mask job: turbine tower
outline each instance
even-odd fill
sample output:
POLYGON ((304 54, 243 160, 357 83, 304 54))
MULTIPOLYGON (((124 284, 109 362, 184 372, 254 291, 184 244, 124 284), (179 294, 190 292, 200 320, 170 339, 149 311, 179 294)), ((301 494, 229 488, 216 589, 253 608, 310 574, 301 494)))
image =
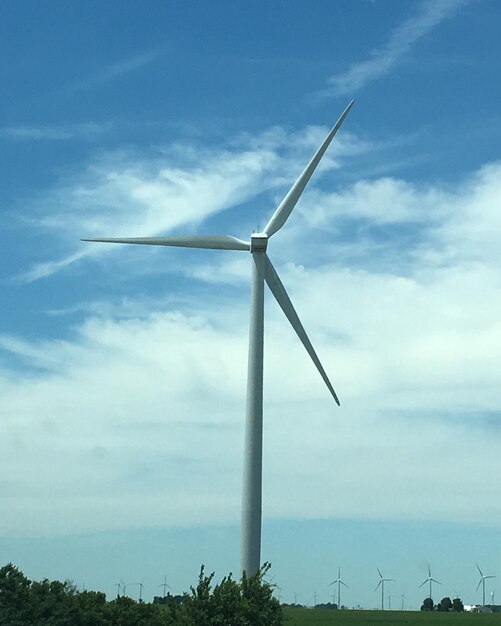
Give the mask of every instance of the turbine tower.
POLYGON ((341 608, 340 591, 340 586, 341 584, 348 588, 348 584, 347 586, 342 580, 340 574, 340 569, 338 566, 338 574, 337 579, 328 584, 330 585, 328 586, 337 584, 337 604, 339 609, 341 608))
POLYGON ((482 606, 485 606, 485 580, 488 579, 495 578, 495 576, 493 575, 483 575, 483 574, 478 565, 477 563, 476 566, 479 572, 481 577, 477 586, 476 590, 477 592, 481 584, 482 586, 482 595, 483 599, 482 602, 482 606))
POLYGON ((432 583, 434 582, 438 584, 442 584, 442 583, 432 577, 431 572, 430 566, 428 563, 428 578, 423 581, 419 587, 420 588, 426 584, 427 583, 429 583, 429 597, 431 600, 432 596, 432 583))
POLYGON ((376 591, 381 585, 381 609, 383 612, 384 608, 384 583, 392 581, 394 583, 395 579, 384 578, 380 570, 377 567, 377 569, 380 579, 375 589, 373 590, 376 591))
POLYGON ((277 208, 262 232, 252 234, 249 242, 226 235, 155 237, 123 238, 86 238, 82 241, 127 244, 154 245, 209 249, 246 251, 252 254, 252 274, 246 414, 243 475, 241 545, 241 570, 248 575, 254 574, 260 567, 262 500, 262 442, 263 420, 263 360, 264 338, 264 287, 265 281, 314 363, 337 404, 339 400, 317 356, 285 289, 266 253, 269 239, 283 227, 293 210, 317 166, 352 106, 353 100, 346 108, 313 157, 277 208))

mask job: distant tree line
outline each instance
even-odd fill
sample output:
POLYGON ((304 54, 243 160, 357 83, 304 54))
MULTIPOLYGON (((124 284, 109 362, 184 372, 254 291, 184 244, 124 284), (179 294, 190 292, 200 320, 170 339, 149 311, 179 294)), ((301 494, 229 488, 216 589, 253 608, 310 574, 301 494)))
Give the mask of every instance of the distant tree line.
POLYGON ((0 569, 0 625, 7 626, 281 626, 283 622, 282 608, 273 595, 273 587, 263 579, 270 566, 266 564, 252 577, 243 576, 240 581, 233 580, 231 574, 213 587, 214 574, 206 575, 202 566, 197 585, 181 596, 167 596, 168 601, 153 603, 138 602, 124 595, 107 602, 105 593, 93 591, 80 591, 69 581, 64 582, 44 580, 40 582, 30 581, 15 565, 9 564, 0 569))
MULTIPOLYGON (((335 603, 328 602, 326 603, 319 603, 315 605, 315 608, 319 608, 326 609, 336 610, 338 609, 338 605, 335 603)), ((344 605, 343 607, 340 608, 344 608, 344 605)))
MULTIPOLYGON (((328 602, 326 603, 318 603, 314 605, 314 608, 337 610, 339 606, 335 603, 328 602)), ((299 603, 282 603, 282 607, 287 608, 305 608, 305 606, 299 603)), ((344 606, 340 608, 345 608, 344 606)))
POLYGON ((464 612, 464 606, 462 601, 459 597, 452 600, 448 597, 444 597, 436 606, 431 598, 427 597, 423 602, 421 607, 421 611, 433 611, 435 610, 441 612, 464 612))

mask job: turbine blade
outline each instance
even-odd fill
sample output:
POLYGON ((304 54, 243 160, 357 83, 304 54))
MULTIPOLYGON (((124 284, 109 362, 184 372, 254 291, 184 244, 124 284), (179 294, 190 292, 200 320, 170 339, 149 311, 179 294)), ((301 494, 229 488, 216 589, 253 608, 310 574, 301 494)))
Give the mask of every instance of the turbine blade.
POLYGON ((476 562, 476 566, 481 576, 483 577, 483 574, 479 567, 477 563, 476 562))
POLYGON ((442 583, 439 581, 435 579, 431 578, 431 581, 441 585, 442 583))
POLYGON ((381 579, 378 583, 374 590, 375 591, 377 590, 379 586, 383 583, 383 579, 381 579))
POLYGON ((478 584, 476 588, 476 590, 477 592, 479 588, 483 581, 483 579, 481 579, 478 584))
POLYGON ((377 570, 381 579, 383 578, 382 574, 379 569, 378 567, 377 570))
POLYGON ((83 238, 81 241, 110 243, 149 245, 181 247, 209 249, 242 250, 250 251, 250 243, 227 235, 210 235, 206 236, 184 236, 162 237, 115 238, 83 238))
POLYGON ((422 583, 420 584, 418 588, 420 588, 426 584, 426 583, 430 581, 428 579, 426 580, 422 583))
POLYGON ((267 255, 265 258, 265 279, 267 284, 278 303, 300 339, 311 358, 338 406, 340 403, 335 391, 308 337, 284 287, 277 273, 267 255))
POLYGON ((340 583, 341 584, 348 588, 350 587, 345 583, 343 581, 339 581, 340 583))
POLYGON ((280 229, 285 223, 297 203, 309 180, 336 133, 340 127, 354 103, 354 99, 348 105, 334 126, 305 169, 296 181, 285 197, 277 208, 263 231, 266 234, 270 237, 280 229))

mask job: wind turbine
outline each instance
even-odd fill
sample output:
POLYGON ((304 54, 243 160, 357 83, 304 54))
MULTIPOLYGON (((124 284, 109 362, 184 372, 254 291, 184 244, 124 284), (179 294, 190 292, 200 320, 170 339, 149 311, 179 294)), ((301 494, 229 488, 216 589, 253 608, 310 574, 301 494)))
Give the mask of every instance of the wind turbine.
POLYGON ((139 586, 139 602, 142 602, 142 595, 144 586, 143 581, 142 582, 134 583, 139 586))
POLYGON ((384 578, 380 570, 377 568, 378 573, 380 577, 380 579, 375 589, 373 590, 376 591, 381 585, 381 609, 383 612, 384 608, 384 583, 386 582, 395 581, 395 579, 384 578))
POLYGON ((485 580, 488 579, 495 578, 495 576, 493 575, 483 575, 483 574, 478 565, 477 563, 476 566, 479 572, 481 577, 477 586, 476 590, 477 592, 481 584, 482 586, 482 592, 483 597, 482 606, 485 606, 485 580))
POLYGON ((341 608, 340 591, 340 586, 341 584, 348 588, 348 585, 342 581, 340 574, 340 569, 338 566, 338 574, 337 579, 328 584, 331 585, 337 584, 337 602, 339 610, 341 608))
POLYGON ((442 583, 432 577, 431 572, 430 566, 428 563, 428 578, 423 581, 419 587, 420 588, 426 584, 427 583, 429 583, 429 598, 432 598, 432 583, 434 582, 438 584, 442 584, 442 583))
POLYGON ((86 238, 81 240, 96 242, 184 247, 193 248, 248 251, 252 256, 252 276, 247 391, 243 476, 241 544, 241 570, 248 575, 254 574, 260 567, 262 500, 262 442, 263 420, 263 359, 264 337, 264 283, 266 283, 306 349, 337 404, 339 400, 290 300, 284 287, 266 253, 268 240, 283 227, 297 203, 314 171, 352 106, 353 100, 346 108, 313 157, 277 208, 262 232, 252 234, 249 242, 227 235, 118 238, 86 238))
POLYGON ((167 594, 166 593, 166 588, 172 589, 171 588, 171 586, 167 584, 166 579, 167 581, 167 577, 168 576, 164 575, 164 582, 161 584, 157 586, 162 587, 163 587, 163 597, 165 598, 167 594))

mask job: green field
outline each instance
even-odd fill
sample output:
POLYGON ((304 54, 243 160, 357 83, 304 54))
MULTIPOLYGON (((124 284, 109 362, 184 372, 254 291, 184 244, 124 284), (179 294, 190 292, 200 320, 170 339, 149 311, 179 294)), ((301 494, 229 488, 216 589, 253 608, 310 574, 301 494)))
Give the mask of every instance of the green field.
POLYGON ((379 624, 406 625, 418 626, 437 625, 460 626, 471 625, 488 626, 492 625, 501 626, 501 613, 494 614, 482 613, 449 613, 406 611, 383 611, 340 610, 296 608, 285 608, 287 626, 351 626, 379 624))

